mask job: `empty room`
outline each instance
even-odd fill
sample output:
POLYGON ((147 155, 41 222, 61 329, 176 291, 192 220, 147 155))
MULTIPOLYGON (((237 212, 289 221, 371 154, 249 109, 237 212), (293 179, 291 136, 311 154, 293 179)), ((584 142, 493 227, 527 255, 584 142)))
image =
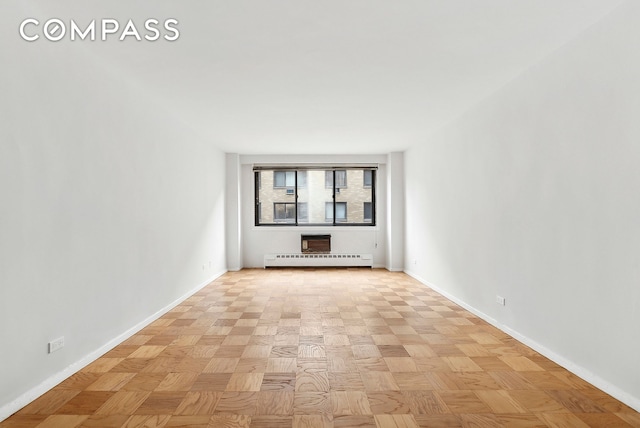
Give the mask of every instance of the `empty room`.
POLYGON ((151 1, 7 0, 0 2, 0 410, 0 427, 336 427, 640 427, 640 25, 640 4, 631 0, 505 0, 151 1))

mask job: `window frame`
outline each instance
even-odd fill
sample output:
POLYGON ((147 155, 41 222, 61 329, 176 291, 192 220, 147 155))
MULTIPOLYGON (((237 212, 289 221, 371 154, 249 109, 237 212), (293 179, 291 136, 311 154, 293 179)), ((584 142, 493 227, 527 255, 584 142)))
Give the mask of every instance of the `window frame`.
POLYGON ((357 227, 377 225, 376 218, 377 205, 376 200, 376 188, 377 166, 316 166, 310 167, 272 166, 254 167, 254 225, 258 227, 267 226, 306 226, 345 227, 352 226, 357 227), (333 218, 326 218, 326 207, 325 210, 325 223, 309 223, 308 202, 298 202, 298 189, 307 187, 308 176, 307 171, 320 171, 325 170, 325 188, 332 188, 331 200, 325 203, 332 203, 333 211, 333 218), (348 223, 348 201, 336 201, 336 195, 341 194, 340 189, 347 189, 347 178, 349 170, 363 170, 362 188, 371 191, 371 201, 362 202, 371 204, 371 220, 363 218, 363 222, 348 223), (292 201, 273 201, 274 216, 272 223, 262 223, 261 212, 262 202, 260 198, 260 190, 262 186, 261 173, 271 171, 273 174, 273 189, 294 189, 293 195, 289 194, 288 197, 294 196, 292 201), (294 205, 295 215, 294 221, 287 221, 283 219, 276 221, 275 216, 276 204, 289 204, 294 205), (336 219, 336 204, 344 204, 344 218, 336 219), (276 186, 276 172, 285 173, 284 186, 276 186), (307 204, 307 217, 299 218, 300 204, 307 204), (287 186, 287 172, 294 172, 294 186, 287 186), (337 171, 344 171, 344 181, 335 186, 337 171), (371 177, 371 186, 365 186, 365 171, 370 171, 371 177), (332 187, 326 187, 328 174, 331 174, 332 187), (305 174, 305 179, 299 180, 298 175, 301 172, 305 174))

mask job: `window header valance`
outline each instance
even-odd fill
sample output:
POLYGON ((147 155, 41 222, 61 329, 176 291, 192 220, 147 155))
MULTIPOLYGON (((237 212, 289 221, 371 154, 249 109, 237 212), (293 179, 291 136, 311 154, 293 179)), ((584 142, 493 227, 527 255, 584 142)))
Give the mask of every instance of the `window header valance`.
POLYGON ((298 170, 329 170, 352 169, 365 169, 369 170, 374 169, 378 170, 378 164, 333 164, 298 164, 294 165, 290 164, 253 164, 253 171, 272 170, 284 171, 291 170, 289 171, 298 170))

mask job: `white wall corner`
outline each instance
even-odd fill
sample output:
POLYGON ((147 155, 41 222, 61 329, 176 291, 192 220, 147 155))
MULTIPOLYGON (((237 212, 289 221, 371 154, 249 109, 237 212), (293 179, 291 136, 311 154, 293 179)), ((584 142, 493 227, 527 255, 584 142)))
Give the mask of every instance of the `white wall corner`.
POLYGON ((243 268, 242 247, 241 199, 240 180, 241 167, 239 153, 226 153, 225 172, 225 241, 227 269, 231 271, 237 271, 243 268))
POLYGON ((387 269, 391 271, 402 271, 404 268, 404 246, 405 224, 404 220, 405 200, 404 196, 405 192, 404 185, 404 152, 393 152, 388 155, 387 182, 387 269))

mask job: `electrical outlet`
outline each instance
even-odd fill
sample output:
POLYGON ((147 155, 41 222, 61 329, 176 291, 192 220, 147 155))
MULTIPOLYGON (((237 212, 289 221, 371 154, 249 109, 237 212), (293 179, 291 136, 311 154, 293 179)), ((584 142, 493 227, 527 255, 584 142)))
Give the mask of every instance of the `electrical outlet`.
POLYGON ((496 296, 496 303, 498 303, 500 305, 505 306, 506 302, 505 298, 501 296, 497 295, 496 296))
POLYGON ((48 343, 48 352, 51 353, 55 352, 59 350, 64 347, 64 337, 60 337, 48 343))

